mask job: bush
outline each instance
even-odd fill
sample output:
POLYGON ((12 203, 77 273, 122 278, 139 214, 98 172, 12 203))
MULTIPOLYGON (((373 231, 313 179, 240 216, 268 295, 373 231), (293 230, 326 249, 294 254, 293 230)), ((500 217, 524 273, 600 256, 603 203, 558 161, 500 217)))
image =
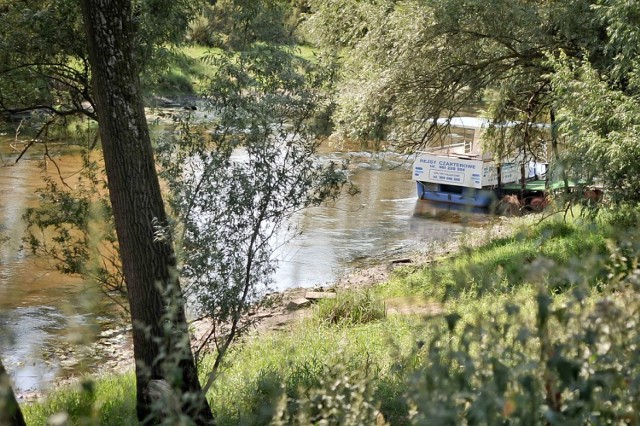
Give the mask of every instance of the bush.
MULTIPOLYGON (((552 224, 536 225, 511 242, 492 243, 463 255, 467 258, 485 259, 488 267, 476 270, 490 277, 485 280, 494 283, 482 295, 469 290, 442 303, 446 316, 392 315, 384 321, 384 304, 369 290, 338 294, 335 300, 323 300, 313 319, 286 333, 273 332, 249 341, 229 355, 228 364, 208 395, 219 424, 453 424, 567 425, 576 424, 640 424, 640 282, 640 230, 630 229, 614 231, 604 216, 597 231, 587 226, 552 224), (545 260, 535 259, 536 275, 514 286, 511 280, 518 277, 505 272, 499 276, 489 266, 515 262, 517 248, 535 240, 545 260), (342 327, 318 327, 318 323, 338 324, 342 327), (580 247, 589 247, 591 257, 580 252, 580 247), (557 285, 562 286, 563 292, 554 291, 557 285), (594 275, 600 276, 594 288, 594 275), (506 283, 504 288, 494 284, 506 283)), ((115 424, 105 419, 119 407, 131 419, 135 408, 113 392, 100 396, 99 385, 94 404, 105 424, 115 424)), ((415 279, 414 291, 422 289, 419 282, 429 276, 418 270, 414 273, 407 272, 376 292, 382 293, 397 282, 405 292, 413 289, 405 283, 415 279)), ((71 403, 67 398, 46 412, 68 411, 72 419, 81 418, 77 411, 91 406, 92 400, 71 403)), ((26 407, 28 419, 35 419, 33 411, 36 406, 26 407)), ((467 263, 450 265, 452 273, 467 263)))
POLYGON ((193 94, 194 92, 193 84, 188 76, 177 70, 171 70, 160 77, 156 85, 155 89, 161 93, 193 94))
MULTIPOLYGON (((586 231, 590 227, 578 228, 546 224, 534 228, 522 241, 543 237, 544 262, 537 261, 537 281, 522 283, 511 292, 503 292, 495 286, 484 294, 452 299, 445 304, 450 314, 431 318, 418 329, 412 354, 397 354, 397 381, 374 383, 374 391, 362 390, 361 395, 382 411, 375 421, 380 424, 382 417, 393 424, 516 424, 520 425, 611 424, 640 424, 640 327, 640 255, 639 232, 629 229, 606 248, 602 248, 604 237, 611 235, 610 230, 586 231), (596 247, 598 256, 583 256, 574 242, 579 240, 591 248, 596 247), (571 281, 576 261, 581 262, 580 279, 571 281), (558 293, 553 289, 564 280, 564 292, 558 293), (593 275, 606 278, 594 282, 593 275), (385 384, 384 393, 379 387, 385 384)), ((333 407, 334 412, 345 412, 354 398, 352 386, 342 399, 332 397, 331 401, 343 401, 345 406, 333 407)), ((331 425, 331 414, 306 409, 331 425)), ((304 410, 314 398, 304 396, 297 406, 304 410)), ((336 385, 315 391, 334 395, 336 385)), ((511 276, 498 277, 509 285, 511 276)))
POLYGON ((209 47, 214 46, 215 42, 215 37, 209 25, 209 19, 203 15, 199 15, 190 23, 187 32, 187 40, 192 43, 209 47))
POLYGON ((316 319, 327 324, 338 325, 347 325, 364 324, 382 319, 386 317, 386 308, 384 302, 379 300, 371 291, 367 290, 362 291, 344 292, 337 294, 336 298, 321 300, 316 311, 316 319))

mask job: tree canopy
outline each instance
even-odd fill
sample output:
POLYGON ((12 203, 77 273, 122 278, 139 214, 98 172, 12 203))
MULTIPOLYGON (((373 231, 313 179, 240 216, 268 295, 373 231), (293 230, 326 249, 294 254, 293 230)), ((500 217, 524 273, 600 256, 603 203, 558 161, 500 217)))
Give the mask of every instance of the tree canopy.
MULTIPOLYGON (((217 368, 261 284, 267 283, 273 270, 271 237, 294 212, 335 195, 345 177, 333 164, 319 165, 313 157, 317 144, 314 118, 331 113, 339 136, 388 142, 410 151, 438 141, 439 120, 481 108, 494 125, 486 133, 486 148, 502 159, 526 150, 533 155, 544 147, 538 122, 551 123, 554 153, 566 176, 605 187, 613 204, 640 202, 639 142, 640 118, 639 3, 622 0, 337 0, 304 2, 223 0, 205 5, 197 1, 124 0, 82 1, 82 9, 75 1, 0 0, 0 113, 12 116, 30 113, 41 130, 61 117, 82 116, 99 121, 111 201, 103 205, 104 216, 114 215, 120 244, 110 241, 121 251, 134 328, 134 350, 138 365, 138 414, 141 421, 161 422, 171 396, 162 395, 164 382, 180 399, 178 408, 202 425, 214 421, 198 379, 189 341, 178 271, 188 278, 202 314, 214 317, 217 368), (139 76, 163 68, 167 48, 183 41, 188 27, 205 33, 200 40, 218 49, 204 61, 215 70, 204 99, 213 115, 207 135, 187 127, 180 137, 168 139, 163 165, 176 216, 182 223, 185 263, 180 266, 173 245, 173 225, 166 215, 144 111, 139 76), (323 66, 320 56, 311 63, 292 54, 293 33, 301 21, 306 39, 337 54, 342 78, 337 87, 330 87, 337 68, 323 66), (231 158, 240 147, 248 159, 243 162, 231 158), (563 140, 562 150, 557 152, 558 136, 563 140)), ((70 238, 79 235, 85 245, 92 241, 74 230, 85 226, 91 202, 50 195, 47 200, 65 210, 70 226, 57 228, 70 238)), ((61 253, 71 272, 79 272, 90 254, 86 249, 61 253)), ((78 189, 86 199, 95 194, 96 180, 78 189)))
MULTIPOLYGON (((83 1, 81 21, 85 27, 86 57, 61 54, 57 62, 85 63, 84 76, 88 79, 88 91, 73 102, 63 102, 70 89, 64 86, 59 93, 47 86, 44 90, 50 103, 70 105, 68 113, 34 104, 35 97, 26 96, 25 108, 18 110, 6 109, 6 113, 37 112, 52 120, 64 115, 88 115, 98 121, 110 201, 98 200, 103 177, 95 164, 87 161, 88 168, 78 176, 86 180, 75 188, 55 186, 51 181, 43 194, 44 208, 30 210, 28 216, 40 230, 53 230, 54 247, 44 252, 58 256, 64 272, 91 274, 110 288, 121 287, 121 279, 109 279, 112 266, 119 266, 126 285, 133 330, 134 354, 136 361, 137 407, 139 421, 173 423, 176 415, 186 415, 198 424, 211 423, 211 412, 198 381, 187 328, 171 224, 166 215, 155 170, 151 143, 144 113, 139 73, 156 65, 140 58, 148 51, 160 50, 161 44, 139 43, 147 19, 152 29, 152 40, 172 42, 171 21, 153 22, 161 12, 158 5, 117 0, 101 2, 83 1), (94 219, 114 221, 117 241, 103 233, 109 246, 120 253, 121 263, 112 256, 107 266, 92 272, 89 264, 100 249, 90 246, 97 243, 89 228, 94 219), (177 401, 169 413, 165 405, 177 401)), ((182 146, 173 146, 166 164, 175 172, 168 185, 178 197, 188 195, 187 205, 179 205, 177 219, 183 221, 187 254, 183 274, 214 324, 224 328, 231 322, 231 331, 223 335, 215 328, 217 349, 216 368, 234 337, 239 323, 258 290, 273 271, 271 236, 284 220, 306 205, 318 203, 336 193, 345 176, 332 165, 318 165, 313 155, 317 145, 313 118, 326 107, 322 90, 333 69, 313 66, 285 46, 269 46, 248 30, 222 46, 228 50, 211 55, 210 65, 217 70, 207 93, 207 106, 220 117, 210 122, 215 138, 205 141, 193 134, 173 143, 187 142, 182 146), (246 149, 250 158, 246 165, 229 159, 236 148, 246 149), (204 166, 206 178, 198 182, 197 166, 204 166), (250 184, 257 174, 264 180, 262 185, 250 184)), ((243 11, 241 1, 234 10, 243 12, 247 23, 253 26, 263 10, 271 11, 267 1, 243 11)), ((56 81, 55 69, 46 69, 42 76, 44 82, 56 81)), ((33 247, 43 250, 39 239, 32 238, 33 247)), ((184 29, 187 22, 178 20, 178 30, 184 29)), ((275 22, 270 29, 282 34, 275 22)))
MULTIPOLYGON (((79 115, 96 119, 94 97, 91 84, 87 45, 80 8, 78 2, 66 0, 52 2, 40 0, 27 0, 9 1, 1 0, 0 5, 0 115, 17 115, 35 112, 41 115, 41 122, 31 121, 37 124, 68 116, 79 115)), ((136 27, 135 44, 135 65, 139 71, 146 70, 147 78, 163 69, 166 64, 167 52, 172 45, 183 41, 189 23, 197 10, 198 1, 182 0, 167 2, 143 0, 133 3, 132 18, 136 27)))
MULTIPOLYGON (((507 158, 519 149, 535 151, 539 133, 533 122, 551 122, 564 138, 565 165, 576 172, 580 164, 569 160, 569 153, 596 163, 605 160, 601 153, 593 158, 576 132, 576 119, 588 127, 594 124, 587 113, 578 113, 580 105, 597 107, 596 97, 587 99, 568 81, 567 64, 592 70, 587 80, 612 94, 616 106, 624 108, 621 96, 634 97, 637 92, 637 30, 639 7, 635 2, 595 0, 550 1, 492 0, 373 1, 334 0, 329 2, 310 1, 312 12, 306 24, 308 38, 341 52, 344 77, 338 89, 338 106, 334 117, 339 135, 362 139, 381 139, 412 150, 438 141, 438 119, 464 114, 470 108, 481 106, 484 115, 498 125, 506 122, 520 123, 509 128, 510 138, 505 138, 498 126, 486 133, 485 147, 499 158, 507 158), (564 111, 556 123, 556 110, 564 111), (574 120, 569 120, 568 110, 572 112, 574 120)), ((578 72, 571 74, 570 80, 578 84, 587 74, 578 72)), ((627 119, 634 112, 625 107, 627 119)))
POLYGON ((495 1, 433 0, 428 2, 410 1, 381 1, 374 4, 357 2, 335 2, 319 5, 311 23, 310 33, 326 43, 350 50, 344 61, 346 78, 338 91, 341 97, 337 118, 344 133, 356 137, 384 137, 403 144, 425 144, 433 132, 435 119, 457 115, 475 102, 483 99, 489 102, 490 117, 498 122, 516 119, 542 119, 549 105, 549 73, 551 69, 547 62, 547 54, 562 50, 575 57, 597 54, 600 46, 598 28, 586 1, 554 2, 500 0, 495 1), (343 40, 336 39, 334 33, 343 36, 344 32, 334 32, 334 13, 339 3, 344 11, 354 9, 343 22, 360 30, 343 40))

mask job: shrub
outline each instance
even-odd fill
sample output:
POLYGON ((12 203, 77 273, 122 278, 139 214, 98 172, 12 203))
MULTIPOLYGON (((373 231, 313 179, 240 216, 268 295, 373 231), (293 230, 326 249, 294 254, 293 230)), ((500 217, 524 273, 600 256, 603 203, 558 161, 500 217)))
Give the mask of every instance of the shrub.
POLYGON ((160 77, 157 82, 156 89, 157 90, 163 93, 173 93, 190 94, 194 93, 193 85, 189 77, 180 71, 178 70, 171 70, 160 77))
MULTIPOLYGON (((503 424, 532 425, 597 424, 640 424, 640 327, 640 255, 639 232, 629 229, 606 249, 602 249, 604 235, 610 232, 602 229, 589 241, 591 234, 559 226, 542 240, 547 261, 537 263, 539 279, 533 284, 524 283, 512 293, 501 293, 498 289, 470 298, 457 298, 448 302, 449 314, 428 319, 421 327, 431 332, 416 338, 413 353, 396 356, 398 379, 388 383, 383 393, 378 387, 371 393, 357 391, 380 410, 385 420, 395 424, 503 424), (572 242, 578 237, 599 255, 594 257, 581 255, 572 242), (576 261, 584 263, 578 273, 582 278, 571 282, 576 261), (608 277, 594 287, 593 275, 608 277), (553 289, 564 280, 563 293, 557 293, 553 289)), ((303 396, 296 406, 321 416, 322 421, 331 424, 332 417, 313 411, 312 397, 303 396)), ((352 386, 341 400, 345 406, 334 407, 335 412, 348 411, 352 386)), ((545 225, 534 230, 527 238, 540 238, 539 231, 554 228, 545 225)), ((315 392, 333 394, 337 388, 331 385, 315 392)), ((378 416, 375 421, 380 424, 382 417, 378 416)), ((511 276, 501 277, 508 282, 511 276)))
POLYGON ((386 317, 386 308, 384 302, 380 300, 369 290, 338 293, 336 298, 321 300, 316 311, 316 318, 322 322, 335 325, 347 325, 364 324, 382 319, 386 317))
POLYGON ((271 425, 305 425, 309 424, 332 425, 354 425, 375 424, 381 418, 378 410, 372 402, 372 383, 366 377, 362 377, 361 372, 350 371, 342 366, 338 366, 327 374, 329 375, 323 379, 320 387, 311 390, 307 396, 297 399, 282 397, 276 409, 271 425))

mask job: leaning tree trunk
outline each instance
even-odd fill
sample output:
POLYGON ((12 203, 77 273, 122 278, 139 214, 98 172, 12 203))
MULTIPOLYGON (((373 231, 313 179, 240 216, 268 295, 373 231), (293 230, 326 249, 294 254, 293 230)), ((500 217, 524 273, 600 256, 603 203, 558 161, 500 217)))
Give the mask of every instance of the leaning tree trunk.
POLYGON ((0 358, 0 426, 25 426, 26 424, 14 393, 11 386, 9 377, 0 358))
MULTIPOLYGON (((200 385, 188 337, 188 331, 176 269, 176 260, 171 238, 160 231, 168 224, 154 161, 150 137, 143 107, 138 68, 134 58, 135 29, 132 20, 131 0, 82 0, 92 77, 109 191, 117 232, 124 275, 127 287, 133 331, 134 354, 136 362, 137 396, 137 414, 140 421, 155 423, 161 419, 152 416, 153 385, 168 384, 180 399, 177 404, 179 409, 200 424, 212 423, 212 415, 200 385), (174 361, 173 369, 167 367, 167 361, 174 361)), ((155 408, 167 409, 166 405, 155 408)))

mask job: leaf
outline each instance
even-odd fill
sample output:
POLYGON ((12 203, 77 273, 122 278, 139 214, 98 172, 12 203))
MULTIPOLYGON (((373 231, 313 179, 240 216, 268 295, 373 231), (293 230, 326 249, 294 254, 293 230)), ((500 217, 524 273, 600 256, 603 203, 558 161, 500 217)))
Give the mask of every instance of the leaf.
POLYGON ((559 379, 565 387, 569 387, 577 381, 580 371, 580 364, 576 361, 569 359, 558 354, 553 357, 549 360, 549 364, 558 374, 559 379))
POLYGON ((508 384, 510 377, 510 371, 508 367, 501 362, 496 358, 492 357, 491 361, 494 378, 497 389, 502 395, 506 392, 508 384))
POLYGON ((528 374, 523 377, 519 379, 519 381, 521 385, 529 394, 533 395, 535 392, 535 379, 530 375, 528 374))
POLYGON ((567 325, 570 315, 566 307, 562 307, 562 308, 555 309, 553 312, 554 317, 556 317, 560 323, 560 324, 565 325, 567 325))
POLYGON ((531 332, 528 328, 523 326, 519 330, 517 334, 516 339, 518 341, 522 344, 526 343, 531 336, 531 332))
POLYGON ((538 325, 539 328, 546 326, 549 316, 549 308, 553 300, 548 295, 541 293, 539 293, 536 298, 536 300, 538 307, 538 311, 537 315, 538 325))
POLYGON ((446 320, 449 332, 452 333, 458 321, 462 318, 459 314, 455 313, 453 313, 445 316, 445 320, 446 320))
POLYGON ((505 305, 505 309, 508 315, 511 316, 516 315, 520 313, 520 306, 512 303, 508 303, 505 305))

